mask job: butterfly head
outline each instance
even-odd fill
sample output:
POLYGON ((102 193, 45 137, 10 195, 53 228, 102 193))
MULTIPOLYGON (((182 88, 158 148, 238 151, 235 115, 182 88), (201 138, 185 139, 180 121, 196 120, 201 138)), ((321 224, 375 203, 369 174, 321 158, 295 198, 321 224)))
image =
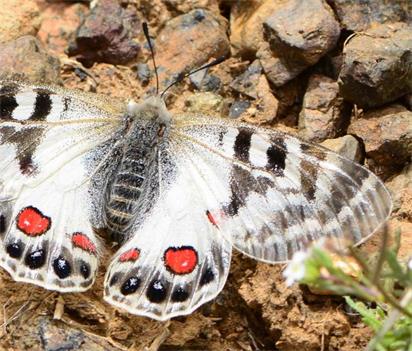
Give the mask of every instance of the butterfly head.
POLYGON ((167 109, 165 104, 163 100, 160 96, 152 96, 137 104, 134 100, 130 100, 127 106, 127 111, 129 116, 133 119, 139 119, 142 121, 152 122, 167 126, 170 125, 171 120, 171 116, 167 109))

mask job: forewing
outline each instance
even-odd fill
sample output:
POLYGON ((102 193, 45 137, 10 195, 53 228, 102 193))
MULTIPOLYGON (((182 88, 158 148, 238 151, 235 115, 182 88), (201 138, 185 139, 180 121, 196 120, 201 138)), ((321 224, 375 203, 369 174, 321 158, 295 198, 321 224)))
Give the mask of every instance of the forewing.
POLYGON ((1 81, 0 89, 0 265, 8 271, 16 281, 23 281, 60 291, 78 291, 87 289, 94 281, 98 263, 98 244, 92 227, 98 227, 101 216, 92 204, 104 183, 103 178, 109 167, 107 160, 110 156, 122 127, 120 107, 95 96, 47 86, 32 86, 17 82, 1 81))
POLYGON ((306 143, 296 138, 277 131, 216 119, 199 117, 178 120, 171 135, 176 151, 185 161, 186 182, 195 184, 196 191, 203 199, 203 211, 207 213, 210 227, 217 227, 220 234, 226 238, 239 250, 260 260, 271 262, 279 262, 289 260, 294 252, 305 248, 315 240, 326 237, 333 238, 338 244, 347 239, 356 244, 366 239, 387 219, 391 210, 391 200, 388 192, 381 181, 370 171, 358 164, 321 147, 306 143))
POLYGON ((143 186, 141 206, 132 237, 123 245, 110 264, 105 280, 105 299, 110 303, 135 314, 148 316, 160 320, 165 320, 175 316, 188 314, 204 303, 214 298, 224 286, 229 270, 231 255, 231 244, 223 238, 215 227, 211 226, 205 213, 202 196, 197 191, 196 185, 192 182, 188 183, 180 155, 171 154, 170 144, 156 151, 155 163, 150 166, 149 178, 143 186))

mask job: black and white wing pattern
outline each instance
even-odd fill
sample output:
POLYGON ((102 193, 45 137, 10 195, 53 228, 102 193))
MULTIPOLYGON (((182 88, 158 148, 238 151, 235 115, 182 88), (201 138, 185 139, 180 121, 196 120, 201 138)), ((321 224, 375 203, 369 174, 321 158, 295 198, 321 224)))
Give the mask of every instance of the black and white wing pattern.
POLYGON ((215 297, 223 287, 228 274, 232 246, 246 254, 260 260, 273 263, 289 260, 293 253, 308 246, 313 241, 323 237, 346 238, 358 243, 374 232, 390 213, 391 201, 387 191, 379 179, 365 168, 323 148, 305 143, 293 137, 276 131, 209 117, 174 116, 169 137, 153 151, 155 162, 148 167, 152 170, 142 187, 140 214, 128 240, 113 259, 105 278, 105 300, 130 312, 162 320, 192 312, 197 307, 215 297))
POLYGON ((306 248, 313 241, 323 237, 348 240, 355 244, 362 242, 386 221, 391 211, 392 203, 389 193, 377 176, 364 167, 322 147, 314 145, 278 131, 220 120, 199 117, 177 123, 172 136, 179 154, 183 155, 187 182, 195 182, 204 200, 204 210, 214 228, 231 242, 238 250, 259 260, 270 262, 288 261, 296 251, 306 248))
POLYGON ((176 122, 171 138, 180 157, 187 183, 193 182, 203 200, 204 216, 208 217, 210 226, 232 243, 238 250, 259 260, 270 262, 288 261, 296 251, 306 248, 312 242, 320 238, 335 238, 338 243, 344 239, 356 244, 366 240, 390 215, 392 204, 389 193, 378 177, 364 167, 322 147, 314 145, 278 131, 206 117, 193 118, 176 122))
POLYGON ((92 228, 100 226, 101 216, 92 199, 99 190, 98 176, 91 187, 91 177, 98 173, 105 174, 100 168, 113 149, 118 131, 122 128, 121 107, 98 96, 47 86, 30 86, 20 82, 0 81, 0 265, 8 271, 16 281, 29 282, 50 289, 61 291, 82 291, 90 287, 94 280, 98 264, 98 243, 92 228))

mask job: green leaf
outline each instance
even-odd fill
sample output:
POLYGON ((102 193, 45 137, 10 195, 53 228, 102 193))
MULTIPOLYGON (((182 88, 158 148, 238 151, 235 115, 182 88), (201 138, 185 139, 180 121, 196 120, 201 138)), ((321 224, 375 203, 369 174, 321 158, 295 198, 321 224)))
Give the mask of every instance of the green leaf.
POLYGON ((368 309, 366 305, 362 302, 359 301, 355 302, 352 298, 348 296, 344 296, 345 300, 347 304, 361 315, 363 322, 369 326, 375 331, 379 330, 382 324, 382 322, 378 316, 380 314, 376 313, 373 309, 368 309))
POLYGON ((386 254, 386 258, 389 265, 396 279, 400 280, 404 280, 406 275, 404 269, 397 259, 395 252, 387 250, 386 254))

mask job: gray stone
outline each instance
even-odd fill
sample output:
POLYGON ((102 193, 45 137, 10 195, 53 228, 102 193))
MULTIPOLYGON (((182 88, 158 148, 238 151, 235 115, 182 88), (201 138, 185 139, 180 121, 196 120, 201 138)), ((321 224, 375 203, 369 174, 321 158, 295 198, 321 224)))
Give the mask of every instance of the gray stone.
POLYGON ((256 60, 250 64, 244 73, 240 75, 231 82, 230 87, 237 92, 248 96, 252 98, 256 99, 258 95, 257 90, 256 90, 259 82, 259 78, 262 73, 262 67, 259 61, 260 60, 256 60))
POLYGON ((344 62, 339 78, 340 91, 343 97, 361 107, 368 108, 379 106, 395 100, 407 94, 412 92, 412 27, 402 23, 387 25, 381 25, 364 33, 360 33, 349 40, 344 49, 344 62))
POLYGON ((322 142, 321 145, 351 160, 359 162, 362 160, 362 153, 359 141, 351 135, 347 135, 334 139, 327 139, 322 142))
POLYGON ((268 78, 275 86, 280 86, 292 79, 308 67, 312 66, 323 56, 328 52, 335 47, 340 34, 340 28, 330 7, 324 2, 320 0, 308 0, 304 1, 296 0, 285 1, 263 24, 264 32, 264 37, 269 45, 261 45, 257 55, 268 78))
POLYGON ((227 23, 226 19, 207 10, 198 9, 174 18, 166 23, 156 39, 157 54, 156 59, 159 68, 158 72, 161 86, 164 87, 181 75, 199 67, 212 59, 228 55, 230 51, 230 44, 227 35, 227 23))
POLYGON ((337 82, 325 76, 319 75, 313 75, 310 79, 308 85, 303 101, 303 105, 299 117, 299 127, 300 135, 309 141, 318 142, 328 138, 335 138, 344 134, 349 123, 350 118, 351 106, 343 100, 339 94, 339 90, 337 82))
POLYGON ((386 178, 401 170, 406 164, 411 162, 412 148, 412 112, 400 105, 392 105, 381 109, 371 110, 363 115, 362 117, 352 121, 348 129, 348 133, 353 134, 360 138, 364 143, 366 155, 368 159, 368 165, 379 175, 386 178))
POLYGON ((412 222, 412 164, 410 164, 404 168, 401 173, 397 175, 392 178, 386 183, 387 187, 390 192, 392 196, 393 202, 393 212, 399 217, 405 218, 412 222))
POLYGON ((52 83, 61 83, 60 76, 60 63, 59 59, 51 55, 44 49, 39 40, 31 36, 24 36, 6 43, 0 44, 0 78, 5 78, 14 79, 23 78, 33 82, 52 83))
POLYGON ((250 106, 250 102, 246 100, 235 100, 232 104, 229 111, 229 117, 234 119, 240 117, 250 106))
POLYGON ((382 23, 404 22, 412 24, 412 1, 408 0, 392 0, 388 1, 374 0, 364 0, 360 1, 346 0, 330 0, 328 1, 334 10, 342 26, 346 29, 350 31, 358 32, 367 30, 370 27, 379 23, 384 24, 382 23))
POLYGON ((114 64, 125 64, 135 59, 140 49, 139 43, 134 39, 141 31, 141 24, 135 9, 131 7, 122 7, 117 1, 107 0, 101 0, 94 6, 77 31, 75 41, 69 45, 68 52, 69 56, 76 56, 77 60, 83 63, 86 67, 90 67, 94 62, 104 62, 114 64))

